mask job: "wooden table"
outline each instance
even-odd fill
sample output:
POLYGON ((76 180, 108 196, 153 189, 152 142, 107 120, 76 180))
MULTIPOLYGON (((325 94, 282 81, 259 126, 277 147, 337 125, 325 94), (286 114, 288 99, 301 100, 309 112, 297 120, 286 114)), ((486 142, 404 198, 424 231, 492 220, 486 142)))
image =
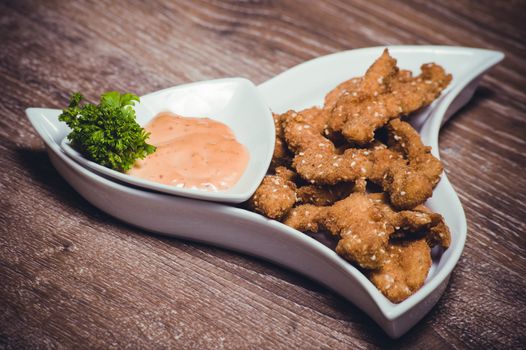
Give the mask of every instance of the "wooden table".
POLYGON ((317 348, 336 349, 379 347, 456 348, 516 348, 526 346, 526 235, 526 141, 526 49, 525 2, 411 1, 321 1, 189 2, 112 1, 72 2, 56 1, 1 1, 0 6, 0 147, 2 170, 0 180, 0 348, 246 348, 263 349, 317 348), (489 48, 503 51, 507 58, 484 78, 472 101, 446 126, 441 135, 441 153, 449 176, 460 196, 468 218, 469 230, 465 250, 442 299, 416 327, 399 340, 390 340, 362 311, 332 292, 303 277, 260 260, 205 245, 156 236, 121 223, 88 204, 54 170, 37 135, 23 113, 28 106, 64 107, 71 91, 81 90, 91 101, 106 90, 133 91, 140 94, 187 82, 239 75, 260 83, 296 64, 315 57, 347 49, 390 44, 442 44, 489 48))

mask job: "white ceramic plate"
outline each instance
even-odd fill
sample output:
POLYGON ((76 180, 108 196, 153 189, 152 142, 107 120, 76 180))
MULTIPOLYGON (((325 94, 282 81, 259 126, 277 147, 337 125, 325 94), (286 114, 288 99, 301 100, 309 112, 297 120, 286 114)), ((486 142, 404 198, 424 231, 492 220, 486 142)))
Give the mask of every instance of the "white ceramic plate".
POLYGON ((238 141, 246 147, 250 155, 249 163, 241 178, 233 187, 225 191, 213 192, 195 189, 181 188, 149 181, 107 168, 85 158, 71 146, 66 137, 61 144, 63 150, 71 157, 81 164, 107 176, 144 188, 175 195, 211 201, 238 203, 246 201, 255 191, 265 175, 269 166, 274 148, 275 134, 274 124, 271 113, 254 84, 248 80, 241 78, 228 78, 181 85, 155 92, 141 97, 140 102, 134 106, 138 123, 143 127, 160 112, 171 112, 182 116, 195 117, 208 117, 226 124, 234 133, 238 141))
MULTIPOLYGON (((263 258, 303 274, 325 285, 352 302, 374 319, 390 337, 399 337, 417 323, 435 304, 445 289, 450 275, 462 252, 466 236, 466 219, 458 197, 444 174, 427 205, 443 215, 452 232, 452 245, 444 254, 435 258, 426 283, 418 292, 401 303, 394 304, 384 297, 364 275, 326 246, 296 230, 257 214, 232 206, 157 193, 131 187, 96 174, 67 157, 60 147, 60 142, 68 132, 67 126, 57 121, 60 110, 29 108, 26 112, 32 124, 45 142, 51 161, 61 175, 85 198, 95 206, 115 217, 144 229, 176 237, 205 242, 263 258)), ((402 68, 416 69, 424 62, 437 62, 454 75, 453 81, 445 94, 414 121, 420 131, 425 144, 433 146, 436 156, 438 151, 438 134, 442 123, 470 99, 482 74, 503 58, 502 52, 454 47, 426 46, 395 46, 388 48, 402 68)), ((321 103, 326 92, 340 82, 350 77, 363 74, 365 70, 380 54, 383 47, 340 52, 304 63, 285 72, 259 86, 260 92, 274 111, 280 112, 290 108, 298 109, 321 103)))

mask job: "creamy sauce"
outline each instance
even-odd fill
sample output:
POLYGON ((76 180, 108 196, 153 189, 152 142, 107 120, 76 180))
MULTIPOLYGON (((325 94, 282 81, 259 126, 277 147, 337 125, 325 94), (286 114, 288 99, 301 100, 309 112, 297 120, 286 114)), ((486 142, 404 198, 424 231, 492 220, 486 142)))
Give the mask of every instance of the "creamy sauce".
POLYGON ((200 118, 182 117, 168 112, 164 112, 159 114, 145 126, 145 130, 151 134, 147 142, 157 147, 156 151, 142 160, 138 160, 128 174, 148 180, 168 185, 185 188, 200 189, 210 191, 224 191, 235 185, 242 175, 249 161, 249 154, 246 148, 237 141, 231 129, 223 123, 206 118, 200 118))

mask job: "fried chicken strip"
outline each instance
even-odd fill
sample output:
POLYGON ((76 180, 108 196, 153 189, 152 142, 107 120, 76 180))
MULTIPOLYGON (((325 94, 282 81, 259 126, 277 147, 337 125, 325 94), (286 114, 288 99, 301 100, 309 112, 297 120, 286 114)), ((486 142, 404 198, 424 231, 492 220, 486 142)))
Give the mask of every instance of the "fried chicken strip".
POLYGON ((265 176, 262 182, 252 197, 248 200, 248 208, 270 218, 280 220, 296 203, 311 204, 319 206, 326 206, 334 204, 335 202, 347 197, 352 192, 365 192, 365 185, 361 180, 354 183, 344 183, 332 186, 298 185, 296 174, 291 170, 282 166, 275 168, 275 174, 265 176))
POLYGON ((335 251, 349 261, 357 263, 361 268, 374 269, 379 268, 384 264, 384 260, 388 258, 386 249, 390 236, 398 229, 402 228, 408 231, 418 231, 430 228, 433 221, 430 214, 419 211, 396 211, 388 204, 388 200, 384 194, 375 194, 353 193, 347 198, 337 202, 331 206, 322 207, 313 205, 301 205, 290 210, 283 223, 289 226, 304 232, 317 232, 325 230, 340 238, 335 251))
POLYGON ((451 234, 449 229, 445 222, 444 218, 439 213, 434 213, 428 208, 422 205, 419 205, 412 210, 422 212, 429 214, 432 222, 429 229, 418 232, 411 232, 404 230, 398 231, 390 237, 398 240, 407 239, 425 239, 428 245, 432 248, 438 246, 445 249, 449 248, 451 241, 451 234))
POLYGON ((396 60, 391 57, 386 49, 380 58, 378 58, 368 70, 360 83, 358 90, 350 94, 340 96, 332 110, 328 125, 330 133, 340 132, 348 141, 362 145, 369 143, 374 139, 374 132, 391 120, 410 113, 428 105, 436 99, 451 80, 451 75, 447 74, 441 66, 434 64, 425 64, 421 66, 421 75, 412 78, 405 70, 401 75, 396 65, 396 60))
POLYGON ((270 169, 273 170, 280 166, 289 167, 292 161, 292 156, 287 147, 285 142, 283 133, 282 120, 285 115, 283 114, 277 114, 273 113, 273 116, 275 128, 275 145, 273 155, 271 162, 270 169))
POLYGON ((295 175, 292 171, 284 167, 276 167, 276 175, 269 175, 265 176, 262 182, 248 202, 248 207, 252 210, 262 214, 272 219, 280 220, 296 203, 296 185, 292 180, 295 175))
POLYGON ((398 208, 409 209, 423 203, 428 198, 432 195, 432 191, 439 179, 442 168, 440 161, 431 155, 430 148, 423 145, 417 132, 408 123, 397 120, 390 121, 388 130, 390 142, 390 149, 378 142, 371 148, 366 149, 348 148, 340 155, 333 143, 322 134, 327 120, 327 114, 322 110, 314 108, 305 111, 297 112, 289 111, 283 119, 283 134, 288 146, 295 154, 292 165, 300 176, 309 183, 320 185, 333 185, 343 181, 352 182, 361 178, 368 179, 382 186, 385 191, 389 193, 392 203, 398 208))
POLYGON ((365 190, 362 184, 344 183, 333 185, 334 186, 325 186, 307 185, 298 187, 296 193, 297 199, 297 203, 304 204, 312 204, 318 206, 326 206, 334 204, 335 202, 347 197, 353 192, 358 192, 356 191, 364 192, 365 190))
POLYGON ((369 272, 368 276, 372 283, 392 302, 398 303, 404 300, 421 288, 425 281, 432 263, 430 248, 424 239, 417 239, 419 240, 402 241, 393 242, 388 244, 386 250, 388 257, 381 268, 369 272))
POLYGON ((389 149, 378 149, 373 154, 375 167, 369 176, 370 180, 382 186, 383 190, 390 194, 390 199, 394 206, 404 209, 414 208, 432 196, 433 189, 439 181, 443 168, 441 162, 431 154, 431 148, 423 144, 418 133, 409 123, 396 119, 388 123, 389 149), (404 158, 399 158, 401 153, 404 158))
POLYGON ((341 83, 332 90, 325 96, 324 105, 324 109, 331 111, 335 106, 337 102, 342 96, 346 96, 357 92, 361 84, 362 77, 355 77, 341 83))

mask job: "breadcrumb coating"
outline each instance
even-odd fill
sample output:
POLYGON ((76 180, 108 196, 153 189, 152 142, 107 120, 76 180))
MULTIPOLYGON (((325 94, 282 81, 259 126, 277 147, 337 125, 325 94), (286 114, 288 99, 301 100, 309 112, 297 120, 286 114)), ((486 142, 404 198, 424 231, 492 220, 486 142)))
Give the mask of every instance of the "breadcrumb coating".
POLYGON ((292 161, 292 155, 289 151, 284 139, 282 123, 283 116, 285 115, 273 113, 273 117, 275 128, 275 145, 273 155, 271 162, 270 169, 274 169, 281 166, 289 167, 292 161))
POLYGON ((387 130, 389 137, 389 148, 378 141, 372 144, 370 148, 346 148, 341 155, 332 142, 322 134, 327 121, 327 114, 321 109, 312 108, 306 111, 296 112, 292 111, 286 112, 283 121, 283 135, 288 146, 295 154, 291 165, 305 181, 317 185, 333 185, 343 182, 354 182, 361 178, 366 179, 380 185, 388 193, 393 204, 402 209, 409 209, 423 203, 432 195, 432 191, 439 179, 442 168, 440 161, 430 153, 430 148, 423 145, 418 134, 411 125, 398 119, 392 120, 389 124, 387 130))
POLYGON ((339 132, 350 142, 364 145, 373 141, 375 131, 386 124, 391 120, 418 110, 434 101, 451 81, 451 75, 445 73, 442 67, 431 63, 422 65, 420 75, 412 78, 406 70, 400 75, 395 60, 391 57, 386 49, 380 58, 369 68, 361 82, 358 90, 347 95, 343 94, 337 101, 331 113, 328 125, 330 133, 339 132))
POLYGON ((344 183, 331 186, 325 186, 307 185, 299 187, 296 192, 297 200, 297 204, 311 204, 319 206, 326 206, 331 205, 337 201, 345 198, 353 192, 358 190, 361 191, 361 188, 357 187, 356 184, 350 183, 344 183))
POLYGON ((265 176, 261 184, 249 200, 248 205, 251 210, 258 212, 272 219, 279 220, 291 209, 296 202, 296 185, 291 179, 293 175, 289 170, 283 167, 277 167, 275 175, 269 175, 265 176))
POLYGON ((353 193, 349 197, 337 202, 333 205, 324 207, 307 204, 298 206, 289 211, 283 222, 287 225, 304 232, 316 232, 325 230, 338 237, 339 241, 335 251, 346 259, 358 264, 361 268, 372 269, 381 267, 386 256, 386 247, 390 236, 397 230, 403 230, 411 232, 416 232, 424 230, 429 230, 434 222, 431 214, 420 211, 397 211, 391 207, 386 196, 380 193, 371 194, 359 193, 353 193))
POLYGON ((381 268, 369 272, 369 279, 391 302, 398 303, 406 299, 422 287, 428 275, 432 262, 430 247, 423 238, 418 240, 402 241, 391 242, 387 245, 386 254, 388 257, 381 268))

